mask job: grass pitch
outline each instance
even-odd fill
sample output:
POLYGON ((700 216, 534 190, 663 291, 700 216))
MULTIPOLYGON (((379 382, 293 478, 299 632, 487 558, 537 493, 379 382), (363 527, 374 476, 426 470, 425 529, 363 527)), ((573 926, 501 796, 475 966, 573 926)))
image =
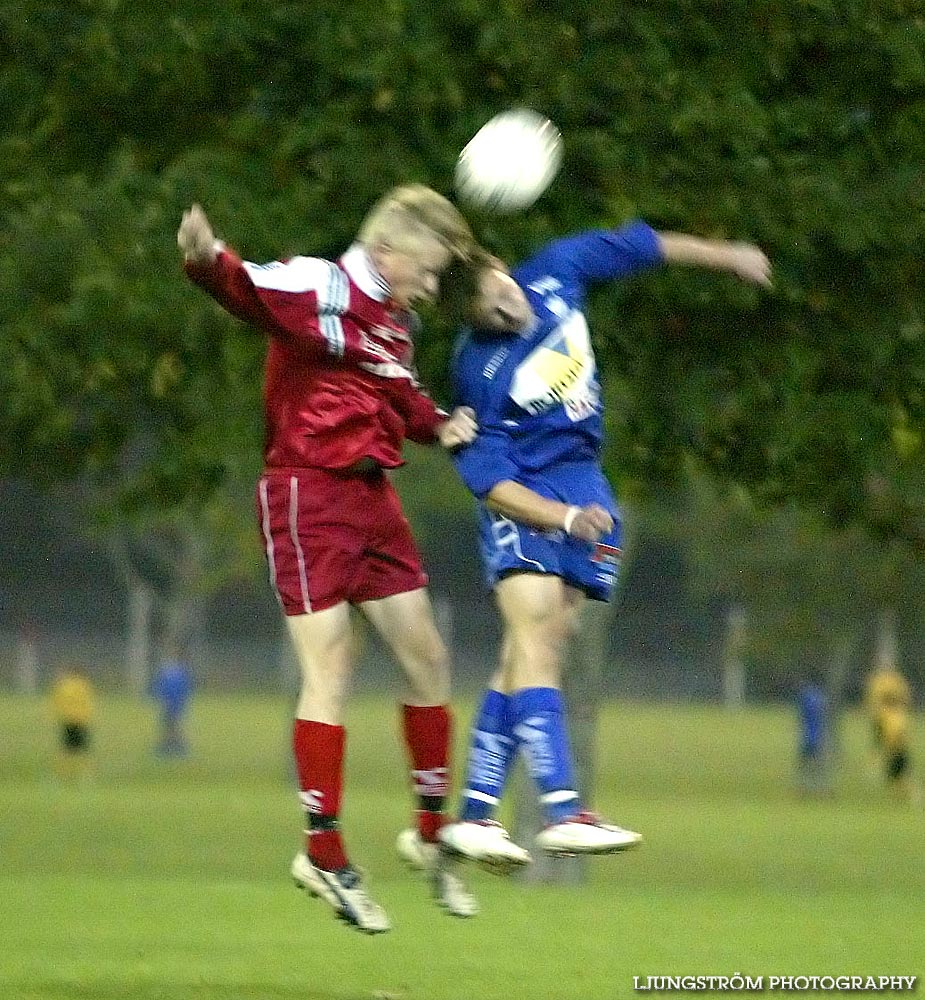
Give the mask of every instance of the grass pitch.
MULTIPOLYGON (((582 886, 526 886, 472 870, 470 880, 484 911, 473 921, 454 920, 433 907, 424 884, 401 869, 392 849, 396 833, 408 822, 408 803, 395 707, 388 699, 358 699, 351 708, 345 827, 357 861, 370 872, 372 891, 394 920, 394 932, 368 939, 334 920, 325 905, 296 892, 288 880, 288 864, 299 840, 300 817, 291 783, 289 706, 281 699, 199 697, 189 725, 194 753, 188 761, 166 762, 153 758, 154 722, 150 707, 111 697, 100 705, 93 780, 76 786, 54 779, 55 734, 41 700, 0 697, 0 998, 6 1000, 528 1000, 630 997, 635 975, 925 975, 925 810, 893 802, 870 777, 864 721, 852 716, 844 722, 842 776, 834 799, 801 802, 792 793, 794 733, 790 714, 769 708, 732 715, 702 707, 619 705, 603 709, 597 806, 608 816, 645 834, 645 846, 626 855, 595 860, 582 886)), ((925 756, 921 726, 915 737, 920 762, 925 756)))

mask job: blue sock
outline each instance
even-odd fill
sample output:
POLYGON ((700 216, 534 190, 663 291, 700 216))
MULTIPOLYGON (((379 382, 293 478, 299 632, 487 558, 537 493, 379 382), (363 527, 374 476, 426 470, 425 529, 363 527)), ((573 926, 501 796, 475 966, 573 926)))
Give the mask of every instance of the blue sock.
POLYGON ((472 728, 466 778, 462 793, 461 820, 476 821, 490 818, 501 797, 515 752, 515 742, 512 731, 513 725, 510 710, 510 696, 489 688, 485 694, 472 728))
POLYGON ((511 694, 511 704, 517 748, 523 752, 528 771, 538 787, 540 803, 547 822, 556 823, 580 811, 580 804, 574 777, 572 756, 567 735, 563 699, 560 691, 554 688, 535 687, 522 689, 511 694))

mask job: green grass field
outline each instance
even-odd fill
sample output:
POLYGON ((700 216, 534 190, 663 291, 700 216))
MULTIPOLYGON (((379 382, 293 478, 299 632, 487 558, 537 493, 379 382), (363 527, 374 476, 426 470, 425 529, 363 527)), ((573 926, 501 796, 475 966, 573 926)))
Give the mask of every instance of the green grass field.
POLYGON ((104 698, 97 728, 95 778, 80 787, 53 778, 54 732, 41 700, 0 697, 0 892, 0 999, 5 1000, 239 1000, 467 1000, 607 998, 632 995, 634 975, 925 975, 925 810, 892 802, 867 774, 866 730, 860 717, 845 720, 842 780, 833 800, 801 802, 792 795, 793 729, 788 713, 767 708, 734 715, 703 707, 621 705, 608 707, 602 719, 598 808, 647 836, 639 852, 595 861, 585 886, 526 886, 473 870, 471 880, 484 910, 477 920, 457 921, 435 910, 422 883, 403 871, 393 853, 394 836, 407 822, 408 800, 393 704, 362 698, 352 705, 348 793, 344 821, 357 860, 371 875, 372 890, 394 919, 394 932, 369 939, 336 922, 323 904, 295 891, 287 876, 301 821, 290 782, 288 705, 281 699, 201 697, 190 720, 195 752, 189 761, 166 763, 152 757, 153 723, 149 706, 104 698))

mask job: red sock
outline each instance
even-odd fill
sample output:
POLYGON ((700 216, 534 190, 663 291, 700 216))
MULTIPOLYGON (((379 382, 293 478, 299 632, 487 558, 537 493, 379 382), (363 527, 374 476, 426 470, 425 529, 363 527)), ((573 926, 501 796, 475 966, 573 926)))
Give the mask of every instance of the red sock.
POLYGON ((337 870, 348 864, 338 822, 341 803, 345 736, 344 727, 296 718, 293 730, 293 747, 300 788, 300 800, 307 816, 306 849, 313 862, 320 867, 330 870, 337 870))
POLYGON ((417 825, 421 838, 426 842, 436 842, 438 832, 444 821, 444 807, 448 789, 448 771, 452 720, 448 707, 441 705, 424 707, 404 705, 402 718, 404 735, 412 767, 411 774, 415 792, 418 798, 417 825))

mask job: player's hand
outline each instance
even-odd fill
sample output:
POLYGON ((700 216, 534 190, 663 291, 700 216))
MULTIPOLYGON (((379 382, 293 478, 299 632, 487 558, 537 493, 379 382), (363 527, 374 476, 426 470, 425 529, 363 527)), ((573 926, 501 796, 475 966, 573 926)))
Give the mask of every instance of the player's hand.
POLYGON ((568 518, 564 526, 568 536, 591 543, 596 543, 613 529, 615 523, 610 513, 599 504, 593 503, 581 508, 570 508, 578 511, 573 516, 568 518))
POLYGON ((205 264, 213 262, 217 254, 216 240, 208 219, 200 205, 194 204, 184 212, 177 234, 177 243, 186 260, 195 264, 205 264))
POLYGON ((437 430, 438 440, 443 447, 450 450, 472 442, 478 433, 478 427, 475 417, 475 411, 469 407, 459 407, 454 410, 449 417, 437 430))
POLYGON ((730 270, 741 280, 768 288, 772 288, 771 271, 771 264, 764 252, 754 245, 745 243, 736 243, 731 246, 732 258, 730 270))

